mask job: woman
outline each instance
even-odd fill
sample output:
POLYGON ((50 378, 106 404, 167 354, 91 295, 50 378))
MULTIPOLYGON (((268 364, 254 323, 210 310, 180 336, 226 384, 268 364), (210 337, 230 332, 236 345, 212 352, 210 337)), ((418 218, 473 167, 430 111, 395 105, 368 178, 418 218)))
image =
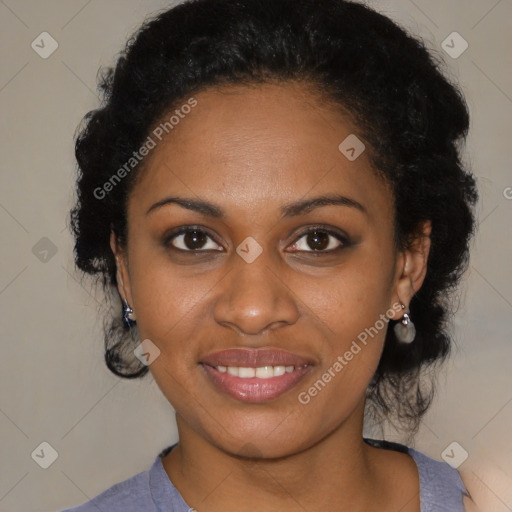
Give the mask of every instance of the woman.
POLYGON ((104 105, 89 114, 75 144, 79 170, 77 203, 72 212, 77 268, 100 276, 118 309, 105 336, 107 366, 118 376, 135 379, 149 371, 175 411, 180 442, 161 451, 151 468, 115 486, 75 510, 280 511, 310 510, 393 511, 462 510, 468 493, 457 471, 404 445, 363 438, 363 421, 375 426, 386 419, 399 425, 412 437, 432 398, 432 386, 426 385, 425 373, 449 354, 450 296, 466 266, 477 194, 473 177, 461 164, 457 145, 468 134, 468 111, 460 91, 444 78, 423 45, 383 16, 362 5, 341 0, 201 0, 180 4, 145 24, 127 46, 114 69, 103 78, 104 105))

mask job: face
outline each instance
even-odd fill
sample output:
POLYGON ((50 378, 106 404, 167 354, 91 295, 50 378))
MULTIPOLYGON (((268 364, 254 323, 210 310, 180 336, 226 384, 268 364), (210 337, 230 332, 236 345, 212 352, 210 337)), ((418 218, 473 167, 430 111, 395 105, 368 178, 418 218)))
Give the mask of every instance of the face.
POLYGON ((120 291, 135 311, 141 341, 148 338, 161 352, 149 368, 160 388, 177 412, 178 424, 228 453, 238 453, 249 440, 263 456, 282 456, 308 448, 346 423, 361 427, 365 391, 378 365, 388 324, 385 320, 401 300, 406 306, 423 279, 427 247, 419 251, 398 252, 393 244, 394 217, 392 192, 371 167, 366 150, 352 162, 337 149, 342 141, 358 129, 332 107, 311 101, 313 92, 298 84, 208 89, 194 96, 197 104, 152 151, 128 201, 128 243, 124 251, 111 244, 119 262, 120 291))

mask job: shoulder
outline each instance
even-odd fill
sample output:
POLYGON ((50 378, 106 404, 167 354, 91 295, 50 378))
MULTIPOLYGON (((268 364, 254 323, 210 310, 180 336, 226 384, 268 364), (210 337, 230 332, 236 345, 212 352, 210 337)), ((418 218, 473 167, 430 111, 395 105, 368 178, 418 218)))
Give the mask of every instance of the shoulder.
POLYGON ((409 453, 415 461, 417 465, 419 474, 422 511, 424 506, 426 511, 445 511, 447 512, 464 511, 464 498, 468 496, 468 492, 464 484, 458 471, 447 463, 436 460, 412 448, 408 448, 409 453))
POLYGON ((464 505, 468 492, 464 484, 458 471, 447 463, 436 460, 419 451, 401 444, 393 442, 369 439, 364 440, 371 446, 404 453, 408 454, 414 461, 416 465, 419 477, 421 512, 464 512, 464 505))
POLYGON ((145 471, 131 477, 121 482, 117 483, 92 499, 81 505, 73 508, 63 510, 62 512, 98 512, 98 510, 108 510, 113 512, 129 510, 152 510, 147 508, 148 503, 152 503, 149 486, 149 472, 145 471))
POLYGON ((92 499, 76 507, 63 510, 60 512, 96 512, 100 511, 119 512, 141 511, 154 512, 161 510, 161 505, 167 503, 167 510, 179 512, 183 509, 183 505, 178 498, 175 489, 166 474, 161 461, 161 457, 167 450, 163 450, 156 458, 150 468, 112 486, 92 499), (169 504, 173 505, 169 510, 169 504))

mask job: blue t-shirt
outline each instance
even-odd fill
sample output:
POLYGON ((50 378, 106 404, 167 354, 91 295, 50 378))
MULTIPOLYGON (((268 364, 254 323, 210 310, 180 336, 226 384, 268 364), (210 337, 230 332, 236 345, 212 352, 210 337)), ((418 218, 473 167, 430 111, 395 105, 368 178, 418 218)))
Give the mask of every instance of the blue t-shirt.
MULTIPOLYGON (((193 510, 184 500, 169 478, 162 464, 162 459, 176 444, 165 449, 158 455, 149 469, 111 487, 83 505, 60 512, 189 512, 193 510)), ((420 494, 421 512, 464 512, 463 497, 467 492, 458 472, 447 463, 437 461, 413 449, 397 443, 365 439, 366 443, 372 446, 404 452, 412 456, 418 468, 420 483, 420 494)))

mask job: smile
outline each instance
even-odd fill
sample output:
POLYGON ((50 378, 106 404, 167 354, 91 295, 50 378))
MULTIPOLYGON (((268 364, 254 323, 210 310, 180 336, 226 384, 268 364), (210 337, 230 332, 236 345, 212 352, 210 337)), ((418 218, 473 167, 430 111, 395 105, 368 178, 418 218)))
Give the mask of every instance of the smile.
POLYGON ((242 378, 251 378, 255 377, 261 379, 265 379, 278 377, 286 373, 290 373, 295 370, 295 366, 263 366, 255 368, 250 367, 224 366, 219 366, 215 367, 220 373, 225 373, 242 378))
POLYGON ((309 373, 313 366, 312 362, 295 354, 275 349, 232 349, 208 355, 200 362, 210 382, 216 390, 240 401, 251 402, 263 402, 275 399, 293 388, 309 373))

